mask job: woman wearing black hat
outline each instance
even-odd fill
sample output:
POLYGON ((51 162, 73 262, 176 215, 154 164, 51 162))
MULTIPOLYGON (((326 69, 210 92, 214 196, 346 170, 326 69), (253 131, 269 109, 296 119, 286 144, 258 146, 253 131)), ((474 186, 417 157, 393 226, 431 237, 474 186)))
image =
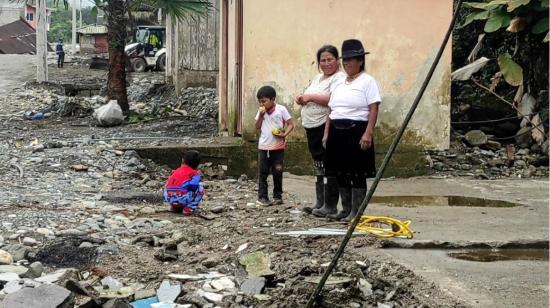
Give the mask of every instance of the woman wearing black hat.
POLYGON ((325 166, 327 176, 332 175, 337 177, 340 196, 343 210, 333 215, 327 215, 331 218, 351 221, 355 216, 366 194, 366 177, 372 177, 376 174, 374 156, 373 132, 377 119, 379 105, 381 101, 381 97, 378 85, 374 78, 365 72, 365 54, 368 54, 359 40, 352 39, 342 42, 342 56, 343 66, 347 76, 332 89, 329 104, 331 110, 328 119, 323 140, 327 149, 325 166))

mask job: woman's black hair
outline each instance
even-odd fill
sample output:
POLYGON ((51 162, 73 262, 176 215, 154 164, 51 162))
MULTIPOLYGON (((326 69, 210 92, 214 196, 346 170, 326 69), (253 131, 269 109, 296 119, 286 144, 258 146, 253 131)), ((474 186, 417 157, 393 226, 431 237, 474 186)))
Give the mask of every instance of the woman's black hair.
POLYGON ((324 52, 328 52, 334 56, 337 60, 339 56, 338 50, 335 46, 331 45, 324 45, 318 49, 316 56, 318 69, 319 69, 320 63, 321 54, 324 52))

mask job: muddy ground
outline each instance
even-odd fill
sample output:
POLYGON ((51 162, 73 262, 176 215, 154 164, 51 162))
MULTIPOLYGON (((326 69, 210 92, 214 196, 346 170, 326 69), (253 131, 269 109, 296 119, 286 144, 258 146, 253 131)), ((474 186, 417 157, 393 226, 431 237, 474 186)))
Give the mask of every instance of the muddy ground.
MULTIPOLYGON (((308 229, 313 227, 344 228, 342 224, 314 218, 300 213, 301 208, 312 201, 312 178, 286 175, 284 205, 264 208, 256 208, 256 184, 246 177, 232 178, 224 177, 223 166, 207 166, 219 170, 205 180, 207 193, 203 206, 204 216, 184 217, 170 212, 160 199, 162 185, 170 171, 167 167, 139 157, 135 152, 118 150, 138 145, 164 145, 165 139, 132 139, 136 136, 171 137, 182 143, 216 143, 216 122, 185 116, 169 119, 159 119, 111 128, 97 128, 89 116, 51 117, 41 121, 30 121, 22 118, 20 113, 33 109, 37 102, 23 99, 13 100, 5 96, 0 101, 0 158, 1 162, 0 223, 0 249, 24 250, 23 260, 43 262, 47 273, 63 267, 77 268, 78 279, 83 285, 98 286, 98 277, 111 276, 136 289, 156 288, 170 274, 195 274, 215 271, 230 276, 239 287, 247 278, 247 272, 240 262, 241 257, 254 252, 261 252, 270 259, 272 275, 268 275, 263 297, 229 292, 218 306, 229 307, 303 307, 316 284, 307 281, 321 275, 337 248, 341 238, 336 236, 290 237, 275 235, 276 232, 308 229)), ((547 282, 520 281, 529 291, 526 295, 518 294, 519 301, 495 300, 486 290, 470 297, 467 286, 480 284, 476 275, 455 279, 468 268, 484 273, 482 265, 464 263, 455 270, 456 278, 452 280, 446 257, 437 257, 437 253, 425 255, 426 249, 409 253, 382 249, 388 243, 372 236, 353 237, 335 271, 349 281, 325 287, 320 304, 325 307, 466 307, 470 306, 497 307, 508 302, 529 302, 529 306, 547 306, 547 282), (434 258, 431 268, 419 261, 434 258), (366 280, 371 288, 365 288, 360 282, 366 280)), ((530 209, 530 194, 517 194, 501 187, 500 192, 524 205, 504 214, 494 209, 472 211, 489 213, 495 220, 494 231, 509 215, 526 216, 536 233, 516 232, 518 239, 547 241, 547 206, 547 179, 536 185, 527 181, 501 183, 482 181, 443 179, 414 179, 382 182, 381 190, 385 195, 448 194, 487 196, 498 199, 499 190, 492 189, 493 184, 507 188, 519 186, 526 191, 534 187, 538 192, 530 209)), ((375 212, 412 220, 418 227, 415 237, 419 242, 445 240, 444 234, 456 234, 449 242, 474 241, 475 227, 492 219, 460 223, 461 217, 472 217, 474 212, 462 209, 398 208, 381 205, 375 212), (438 221, 441 217, 448 220, 444 225, 438 221)), ((179 301, 202 307, 215 306, 196 294, 205 287, 201 282, 182 282, 185 295, 179 301)), ((82 67, 68 65, 66 70, 51 69, 52 80, 62 82, 82 76, 82 67)), ((507 241, 507 237, 490 236, 499 233, 479 228, 482 242, 507 241)), ((86 78, 101 82, 105 72, 93 71, 86 78)), ((26 87, 20 90, 5 91, 14 94, 41 89, 26 87)), ((13 83, 0 82, 3 88, 14 87, 13 83)), ((77 305, 88 299, 78 295, 77 305)), ((48 106, 48 101, 40 101, 41 107, 48 106)), ((406 240, 389 240, 398 244, 406 240)))

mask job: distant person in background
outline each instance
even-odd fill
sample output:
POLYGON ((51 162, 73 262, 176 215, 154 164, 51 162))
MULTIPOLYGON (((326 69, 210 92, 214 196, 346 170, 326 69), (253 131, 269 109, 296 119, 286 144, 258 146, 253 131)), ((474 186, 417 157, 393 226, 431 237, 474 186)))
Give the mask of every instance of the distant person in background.
POLYGON ((57 44, 56 47, 56 51, 57 57, 58 55, 57 62, 58 68, 63 68, 64 58, 65 52, 64 54, 63 44, 63 40, 61 39, 59 39, 57 44))

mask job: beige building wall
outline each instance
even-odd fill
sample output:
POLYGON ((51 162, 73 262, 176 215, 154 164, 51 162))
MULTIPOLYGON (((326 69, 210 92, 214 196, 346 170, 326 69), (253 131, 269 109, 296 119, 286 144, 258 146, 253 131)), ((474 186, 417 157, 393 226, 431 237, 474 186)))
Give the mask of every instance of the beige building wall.
MULTIPOLYGON (((451 20, 453 4, 452 0, 347 0, 343 1, 329 0, 243 0, 243 136, 249 140, 255 139, 256 133, 253 119, 257 109, 255 94, 258 88, 266 84, 274 86, 278 92, 277 102, 286 106, 293 115, 296 123, 300 123, 300 106, 293 103, 293 98, 304 90, 318 70, 315 61, 316 50, 325 43, 333 44, 340 50, 342 40, 350 38, 360 39, 371 54, 367 56, 367 70, 381 85, 383 96, 376 135, 377 143, 390 143, 407 112, 432 62, 451 20)), ((449 147, 450 113, 450 73, 451 51, 448 45, 443 57, 412 121, 403 141, 408 144, 426 148, 443 149, 449 147)), ((229 113, 234 109, 235 94, 233 64, 230 55, 228 66, 227 97, 229 113)), ((229 53, 234 52, 234 14, 231 10, 231 4, 237 0, 230 0, 229 19, 229 53)), ((304 132, 300 124, 290 140, 304 140, 304 132)), ((229 116, 228 121, 232 121, 236 118, 229 116)))

